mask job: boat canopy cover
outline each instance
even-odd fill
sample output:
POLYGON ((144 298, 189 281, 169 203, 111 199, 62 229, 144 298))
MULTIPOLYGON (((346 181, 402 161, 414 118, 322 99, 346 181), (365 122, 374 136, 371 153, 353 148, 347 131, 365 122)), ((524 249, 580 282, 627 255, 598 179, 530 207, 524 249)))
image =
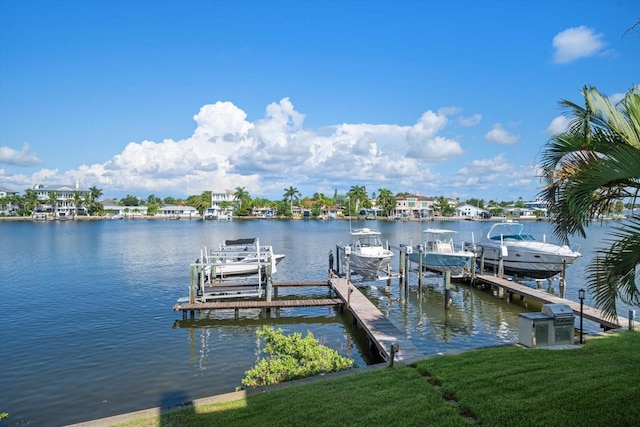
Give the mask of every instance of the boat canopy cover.
POLYGON ((457 232, 453 230, 443 229, 428 228, 423 231, 424 233, 439 234, 450 234, 457 233, 457 232))
POLYGON ((255 245, 256 243, 256 238, 241 238, 243 239, 225 240, 225 245, 228 246, 234 246, 251 245, 255 245))

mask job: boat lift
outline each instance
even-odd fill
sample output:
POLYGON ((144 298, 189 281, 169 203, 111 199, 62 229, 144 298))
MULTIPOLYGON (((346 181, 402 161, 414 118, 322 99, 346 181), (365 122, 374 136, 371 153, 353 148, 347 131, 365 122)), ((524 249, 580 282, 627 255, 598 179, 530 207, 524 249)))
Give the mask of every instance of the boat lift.
POLYGON ((262 298, 265 294, 270 299, 272 280, 271 276, 276 270, 276 259, 272 246, 260 246, 259 242, 253 247, 247 247, 242 250, 228 249, 203 251, 198 259, 193 263, 189 265, 190 275, 189 296, 178 299, 177 303, 202 303, 227 298, 252 297, 262 298), (230 271, 230 267, 237 267, 239 266, 246 267, 247 273, 233 273, 226 274, 225 270, 230 271))

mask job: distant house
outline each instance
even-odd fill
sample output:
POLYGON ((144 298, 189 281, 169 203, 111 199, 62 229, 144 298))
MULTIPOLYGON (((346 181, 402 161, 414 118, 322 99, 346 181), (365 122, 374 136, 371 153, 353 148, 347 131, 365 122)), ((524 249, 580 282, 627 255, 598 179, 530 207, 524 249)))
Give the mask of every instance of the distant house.
POLYGON ((123 206, 111 203, 103 204, 105 214, 113 218, 133 218, 137 217, 146 216, 148 212, 147 206, 123 206))
POLYGON ((464 204, 455 208, 455 212, 456 216, 464 217, 469 218, 488 218, 492 215, 487 210, 468 204, 464 204))
POLYGON ((232 190, 226 190, 222 192, 216 191, 211 191, 211 205, 204 213, 206 219, 231 219, 233 216, 234 206, 236 203, 236 199, 232 190))
POLYGON ((550 212, 548 208, 549 204, 548 202, 543 200, 538 199, 534 201, 524 202, 524 208, 533 211, 534 213, 539 212, 539 216, 544 217, 550 217, 550 212))
POLYGON ((80 188, 78 182, 74 185, 49 185, 37 184, 32 188, 36 193, 40 205, 37 210, 46 212, 50 212, 57 217, 72 216, 78 214, 85 214, 87 209, 83 206, 83 202, 88 199, 91 193, 90 190, 80 188), (51 200, 53 195, 55 195, 55 201, 51 200))
POLYGON ((0 203, 0 215, 15 215, 18 209, 18 205, 13 204, 7 199, 18 194, 17 192, 5 187, 0 186, 0 200, 2 200, 2 203, 0 203))
POLYGON ((536 218, 534 209, 523 208, 513 207, 505 207, 504 210, 507 216, 520 218, 521 219, 532 219, 536 218))
POLYGON ((159 208, 160 212, 160 215, 168 217, 177 218, 194 218, 201 217, 197 209, 191 206, 166 205, 159 208))
POLYGON ((395 197, 396 205, 394 210, 394 214, 398 217, 424 217, 433 216, 435 199, 428 197, 417 195, 405 195, 395 197))

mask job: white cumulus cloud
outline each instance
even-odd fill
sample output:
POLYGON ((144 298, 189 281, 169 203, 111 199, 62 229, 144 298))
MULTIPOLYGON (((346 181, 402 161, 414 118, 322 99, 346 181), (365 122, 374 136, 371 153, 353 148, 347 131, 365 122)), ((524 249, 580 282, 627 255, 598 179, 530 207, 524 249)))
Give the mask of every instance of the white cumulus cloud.
POLYGON ((567 29, 557 34, 553 39, 552 44, 554 49, 553 60, 556 63, 563 64, 572 62, 578 59, 596 55, 603 52, 605 44, 602 40, 604 36, 600 33, 596 33, 594 29, 582 26, 567 29))
POLYGON ((552 136, 563 133, 567 131, 569 127, 570 121, 565 115, 561 115, 554 118, 546 129, 545 133, 552 136))
POLYGON ((34 153, 30 152, 30 147, 28 143, 24 143, 21 150, 16 150, 7 146, 0 146, 0 164, 4 164, 16 166, 23 166, 25 167, 36 166, 42 163, 42 162, 34 153))
POLYGON ((494 142, 502 144, 511 144, 517 142, 519 138, 519 136, 513 134, 504 129, 504 128, 500 123, 496 123, 490 131, 486 133, 484 137, 486 141, 494 142))

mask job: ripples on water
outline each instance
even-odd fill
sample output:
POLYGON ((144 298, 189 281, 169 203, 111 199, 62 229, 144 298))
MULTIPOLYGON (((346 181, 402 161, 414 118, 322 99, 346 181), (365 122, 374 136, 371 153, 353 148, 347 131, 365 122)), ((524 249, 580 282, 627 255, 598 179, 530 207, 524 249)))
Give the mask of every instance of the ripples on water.
MULTIPOLYGON (((0 280, 2 323, 0 410, 11 414, 6 425, 63 425, 233 391, 261 355, 255 331, 267 324, 288 332, 313 333, 317 339, 364 366, 370 359, 366 337, 334 308, 285 309, 266 314, 258 310, 242 312, 241 319, 235 319, 233 311, 215 313, 185 321, 171 310, 177 298, 188 294, 189 264, 195 260, 203 244, 214 248, 225 239, 256 236, 287 256, 279 266, 275 281, 325 281, 329 250, 335 251, 336 243, 349 241, 347 221, 178 221, 136 221, 0 222, 0 280)), ((414 275, 406 292, 395 279, 391 283, 377 282, 358 286, 399 329, 424 353, 431 354, 517 342, 518 313, 529 309, 495 298, 488 292, 453 284, 451 310, 445 311, 442 278, 426 278, 419 290, 414 275)), ((420 241, 424 223, 367 222, 365 226, 378 227, 391 245, 420 241)), ((568 270, 567 298, 575 299, 589 258, 582 241, 584 257, 568 270)), ((459 231, 460 239, 479 238, 482 223, 460 222, 439 225, 459 231)), ((327 296, 327 289, 280 289, 280 295, 327 296)), ((532 223, 533 235, 551 234, 548 223, 532 223)))

